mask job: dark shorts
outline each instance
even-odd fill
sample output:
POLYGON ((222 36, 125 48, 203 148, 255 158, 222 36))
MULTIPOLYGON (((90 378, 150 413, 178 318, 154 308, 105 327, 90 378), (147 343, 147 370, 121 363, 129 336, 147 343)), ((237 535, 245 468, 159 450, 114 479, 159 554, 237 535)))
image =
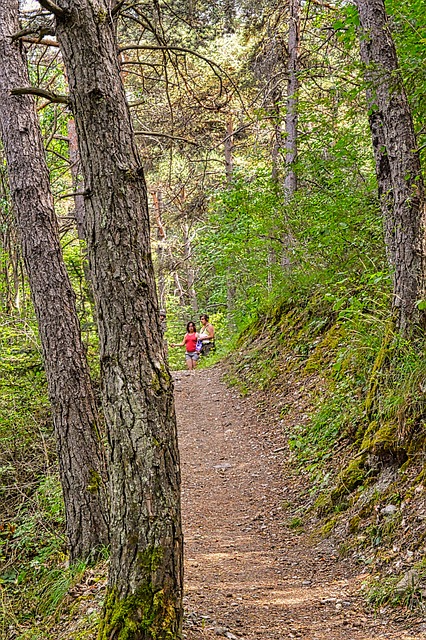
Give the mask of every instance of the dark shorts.
POLYGON ((208 356, 210 352, 214 350, 214 342, 204 342, 203 344, 202 351, 202 355, 204 356, 208 356))
POLYGON ((198 352, 186 352, 185 354, 185 358, 188 359, 195 360, 193 361, 198 361, 198 360, 200 356, 198 352))

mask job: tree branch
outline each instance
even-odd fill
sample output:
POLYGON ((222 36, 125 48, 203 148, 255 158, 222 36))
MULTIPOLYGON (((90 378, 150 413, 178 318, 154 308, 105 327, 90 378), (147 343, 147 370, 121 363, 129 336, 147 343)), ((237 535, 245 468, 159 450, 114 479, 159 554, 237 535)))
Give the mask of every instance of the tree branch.
MULTIPOLYGON (((78 196, 86 197, 88 194, 88 190, 83 190, 85 191, 78 191, 64 194, 56 197, 57 200, 65 199, 70 198, 74 198, 78 196)), ((75 220, 76 219, 71 216, 70 215, 69 219, 75 220)), ((65 216, 61 218, 64 220, 65 216)))
POLYGON ((62 95, 54 94, 42 89, 34 87, 19 87, 11 90, 11 95, 19 96, 24 95, 33 95, 41 97, 48 99, 51 103, 69 104, 69 97, 62 95))
POLYGON ((338 8, 334 5, 331 5, 331 4, 322 0, 311 0, 312 3, 323 8, 327 8, 334 11, 338 8))
POLYGON ((189 139, 182 137, 178 136, 174 136, 170 134, 158 132, 146 131, 134 131, 135 135, 140 135, 150 137, 148 136, 159 137, 164 137, 169 139, 178 141, 182 141, 195 146, 198 146, 198 143, 189 139))
POLYGON ((20 30, 20 31, 15 33, 11 38, 13 42, 19 39, 22 39, 26 37, 31 35, 38 34, 39 41, 46 36, 54 36, 55 34, 54 30, 49 26, 45 26, 35 25, 35 26, 20 30))
MULTIPOLYGON (((219 64, 191 49, 183 47, 164 45, 141 45, 131 44, 119 48, 120 53, 125 51, 134 50, 144 50, 187 53, 196 57, 206 62, 218 79, 220 86, 219 95, 222 95, 223 90, 223 86, 221 74, 228 79, 240 101, 244 111, 246 111, 244 101, 237 86, 231 77, 219 64)), ((223 105, 215 106, 213 110, 217 110, 226 105, 229 101, 228 98, 223 105)), ((134 64, 143 64, 139 62, 134 62, 134 64)))
POLYGON ((48 11, 53 14, 57 17, 64 17, 65 15, 65 11, 60 7, 52 0, 38 0, 39 4, 48 11))
POLYGON ((58 48, 59 46, 58 42, 54 40, 50 39, 42 39, 34 37, 22 36, 19 38, 24 42, 32 44, 42 45, 47 46, 54 47, 58 48))

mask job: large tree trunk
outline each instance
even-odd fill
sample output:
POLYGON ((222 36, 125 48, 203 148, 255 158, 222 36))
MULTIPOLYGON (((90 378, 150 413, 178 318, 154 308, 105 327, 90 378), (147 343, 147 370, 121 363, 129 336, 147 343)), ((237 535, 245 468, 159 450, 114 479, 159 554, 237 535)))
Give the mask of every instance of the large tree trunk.
POLYGON ((409 333, 415 324, 424 324, 425 311, 419 311, 417 302, 425 299, 426 284, 424 188, 411 113, 399 71, 396 51, 389 28, 383 0, 356 0, 361 26, 361 55, 364 63, 369 92, 368 98, 371 106, 376 105, 372 124, 373 142, 377 136, 377 129, 381 129, 382 147, 376 154, 376 163, 383 214, 386 220, 385 226, 388 251, 394 272, 394 287, 393 306, 397 314, 397 323, 402 332, 409 333))
POLYGON ((57 441, 60 474, 64 496, 68 537, 71 559, 89 557, 99 546, 107 543, 107 528, 103 508, 104 484, 103 479, 104 467, 101 451, 97 412, 79 327, 74 294, 63 261, 43 145, 33 98, 29 96, 13 97, 10 93, 12 88, 27 86, 29 82, 26 63, 18 42, 12 42, 11 35, 18 31, 18 0, 1 0, 0 5, 0 123, 7 161, 11 196, 21 240, 24 258, 40 333, 57 441))
POLYGON ((62 51, 69 83, 71 106, 75 118, 85 185, 85 231, 99 327, 102 391, 111 451, 110 470, 111 508, 111 555, 109 581, 100 635, 100 639, 122 638, 144 640, 163 640, 181 637, 182 611, 182 536, 180 516, 180 475, 172 378, 169 374, 160 324, 150 244, 147 192, 142 168, 138 154, 119 68, 113 21, 106 0, 56 0, 57 37, 62 51))

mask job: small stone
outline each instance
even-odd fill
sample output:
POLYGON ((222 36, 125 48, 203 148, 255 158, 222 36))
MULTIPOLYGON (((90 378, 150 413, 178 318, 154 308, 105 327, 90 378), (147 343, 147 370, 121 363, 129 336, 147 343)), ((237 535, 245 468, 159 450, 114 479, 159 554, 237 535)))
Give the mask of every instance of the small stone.
POLYGON ((406 572, 403 577, 398 583, 395 588, 396 593, 401 594, 410 589, 414 589, 417 585, 419 583, 420 579, 418 572, 412 569, 406 572))
POLYGON ((312 584, 312 581, 308 580, 304 580, 303 582, 302 580, 302 585, 304 586, 308 586, 312 584))
POLYGON ((214 469, 222 470, 226 470, 232 468, 233 465, 229 463, 225 462, 213 466, 214 469))
POLYGON ((219 636, 225 636, 228 631, 228 628, 226 627, 216 627, 214 630, 215 634, 219 636))
POLYGON ((386 516, 395 514, 397 510, 397 508, 395 505, 391 504, 390 504, 385 507, 381 509, 381 513, 386 516))

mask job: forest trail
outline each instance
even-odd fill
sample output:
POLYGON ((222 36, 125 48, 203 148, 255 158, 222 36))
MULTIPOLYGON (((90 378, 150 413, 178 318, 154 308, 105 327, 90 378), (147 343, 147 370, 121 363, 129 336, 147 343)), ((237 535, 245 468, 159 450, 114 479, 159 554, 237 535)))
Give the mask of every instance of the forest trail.
POLYGON ((185 598, 186 621, 185 636, 188 640, 212 640, 222 636, 232 640, 283 640, 287 638, 302 638, 308 640, 371 640, 376 638, 418 640, 426 638, 426 624, 416 625, 365 611, 357 592, 364 578, 361 567, 354 567, 349 560, 339 559, 337 551, 330 543, 313 542, 309 534, 290 528, 285 507, 298 491, 297 474, 289 467, 287 447, 282 432, 257 410, 253 399, 240 397, 237 391, 227 388, 222 379, 223 369, 219 366, 193 373, 179 372, 174 373, 183 481, 183 514, 186 551, 185 572, 186 593, 185 598))

